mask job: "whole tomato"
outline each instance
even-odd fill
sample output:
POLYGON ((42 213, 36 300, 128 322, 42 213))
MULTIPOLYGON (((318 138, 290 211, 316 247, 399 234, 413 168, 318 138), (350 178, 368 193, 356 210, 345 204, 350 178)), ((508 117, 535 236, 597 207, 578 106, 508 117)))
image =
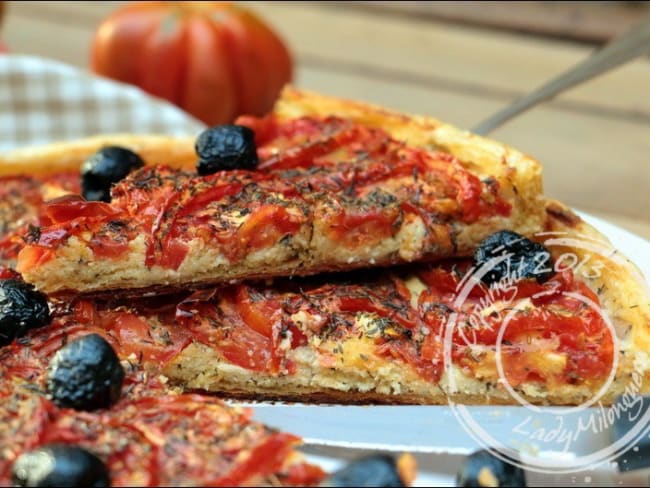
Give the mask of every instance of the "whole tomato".
MULTIPOLYGON (((5 3, 4 1, 0 1, 0 26, 2 23, 3 17, 4 15, 5 3)), ((6 53, 7 51, 6 45, 0 40, 0 54, 2 53, 6 53)))
POLYGON ((245 8, 230 3, 216 2, 137 2, 124 6, 105 19, 96 31, 91 52, 91 69, 97 74, 138 86, 150 94, 170 101, 209 125, 231 122, 239 114, 262 115, 271 109, 281 89, 292 78, 292 59, 284 43, 267 25, 245 8))

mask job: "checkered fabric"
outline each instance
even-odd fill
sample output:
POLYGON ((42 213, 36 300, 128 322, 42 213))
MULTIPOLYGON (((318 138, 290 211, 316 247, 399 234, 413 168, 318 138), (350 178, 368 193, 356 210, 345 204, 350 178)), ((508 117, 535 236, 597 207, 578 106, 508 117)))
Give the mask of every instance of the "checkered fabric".
POLYGON ((173 135, 194 135, 206 128, 203 124, 169 103, 152 97, 135 87, 101 78, 64 64, 35 57, 8 55, 0 55, 0 152, 21 147, 75 139, 105 133, 153 133, 173 135))

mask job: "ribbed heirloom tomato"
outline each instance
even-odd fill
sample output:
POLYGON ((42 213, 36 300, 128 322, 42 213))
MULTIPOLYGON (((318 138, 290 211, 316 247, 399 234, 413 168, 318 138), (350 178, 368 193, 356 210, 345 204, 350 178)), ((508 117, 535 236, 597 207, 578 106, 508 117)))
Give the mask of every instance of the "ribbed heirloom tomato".
MULTIPOLYGON (((4 1, 0 1, 0 26, 2 23, 3 17, 4 15, 5 3, 4 1)), ((0 40, 0 54, 5 53, 7 52, 7 48, 5 44, 0 40)))
POLYGON ((170 101, 209 125, 215 125, 231 121, 239 114, 261 115, 270 110, 283 85, 292 79, 292 59, 284 43, 267 25, 245 8, 228 3, 218 2, 136 2, 119 9, 102 22, 95 35, 91 53, 91 68, 97 74, 138 86, 150 94, 170 101))

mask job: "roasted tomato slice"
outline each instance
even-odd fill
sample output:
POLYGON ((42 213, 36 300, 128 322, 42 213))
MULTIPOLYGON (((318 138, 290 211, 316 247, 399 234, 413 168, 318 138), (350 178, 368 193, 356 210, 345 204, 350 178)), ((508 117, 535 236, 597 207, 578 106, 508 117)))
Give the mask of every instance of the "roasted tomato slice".
POLYGON ((380 209, 372 209, 368 210, 346 210, 339 214, 326 217, 328 224, 328 232, 330 239, 348 248, 355 248, 366 245, 371 245, 380 241, 388 237, 392 236, 395 222, 399 215, 399 209, 392 209, 388 211, 380 209))
POLYGON ((293 234, 299 230, 303 219, 301 217, 292 215, 283 207, 276 205, 267 204, 262 206, 251 214, 241 226, 236 233, 236 246, 240 246, 242 251, 246 250, 250 251, 272 246, 280 240, 283 236, 293 234))
POLYGON ((87 201, 78 195, 68 195, 49 201, 45 206, 45 215, 49 218, 50 222, 43 222, 43 225, 68 222, 77 218, 96 219, 99 221, 112 218, 119 215, 119 210, 106 203, 102 202, 87 201))
POLYGON ((246 324, 255 331, 268 338, 273 338, 274 325, 278 322, 281 313, 281 309, 280 305, 277 301, 269 299, 260 293, 247 286, 242 285, 237 288, 235 300, 238 313, 246 324))
POLYGON ((252 451, 246 460, 238 464, 228 473, 210 483, 206 483, 207 486, 240 486, 256 478, 276 473, 280 471, 291 449, 299 442, 298 438, 289 434, 280 433, 276 433, 259 445, 253 448, 252 451))
POLYGON ((101 321, 104 327, 113 333, 119 345, 119 353, 121 357, 127 358, 133 355, 139 360, 151 363, 156 363, 163 365, 169 361, 187 346, 191 340, 189 331, 180 326, 156 326, 129 312, 112 311, 102 313, 101 321))

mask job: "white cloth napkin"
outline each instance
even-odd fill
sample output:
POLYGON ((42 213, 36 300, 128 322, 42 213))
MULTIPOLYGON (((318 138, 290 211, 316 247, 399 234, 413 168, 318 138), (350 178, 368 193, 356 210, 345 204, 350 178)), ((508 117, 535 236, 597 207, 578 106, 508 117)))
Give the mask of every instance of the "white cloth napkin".
POLYGON ((153 97, 136 87, 102 78, 68 65, 46 59, 28 56, 0 55, 0 152, 23 146, 30 146, 75 139, 98 134, 123 133, 153 133, 173 135, 195 135, 205 128, 204 124, 167 102, 153 97))

